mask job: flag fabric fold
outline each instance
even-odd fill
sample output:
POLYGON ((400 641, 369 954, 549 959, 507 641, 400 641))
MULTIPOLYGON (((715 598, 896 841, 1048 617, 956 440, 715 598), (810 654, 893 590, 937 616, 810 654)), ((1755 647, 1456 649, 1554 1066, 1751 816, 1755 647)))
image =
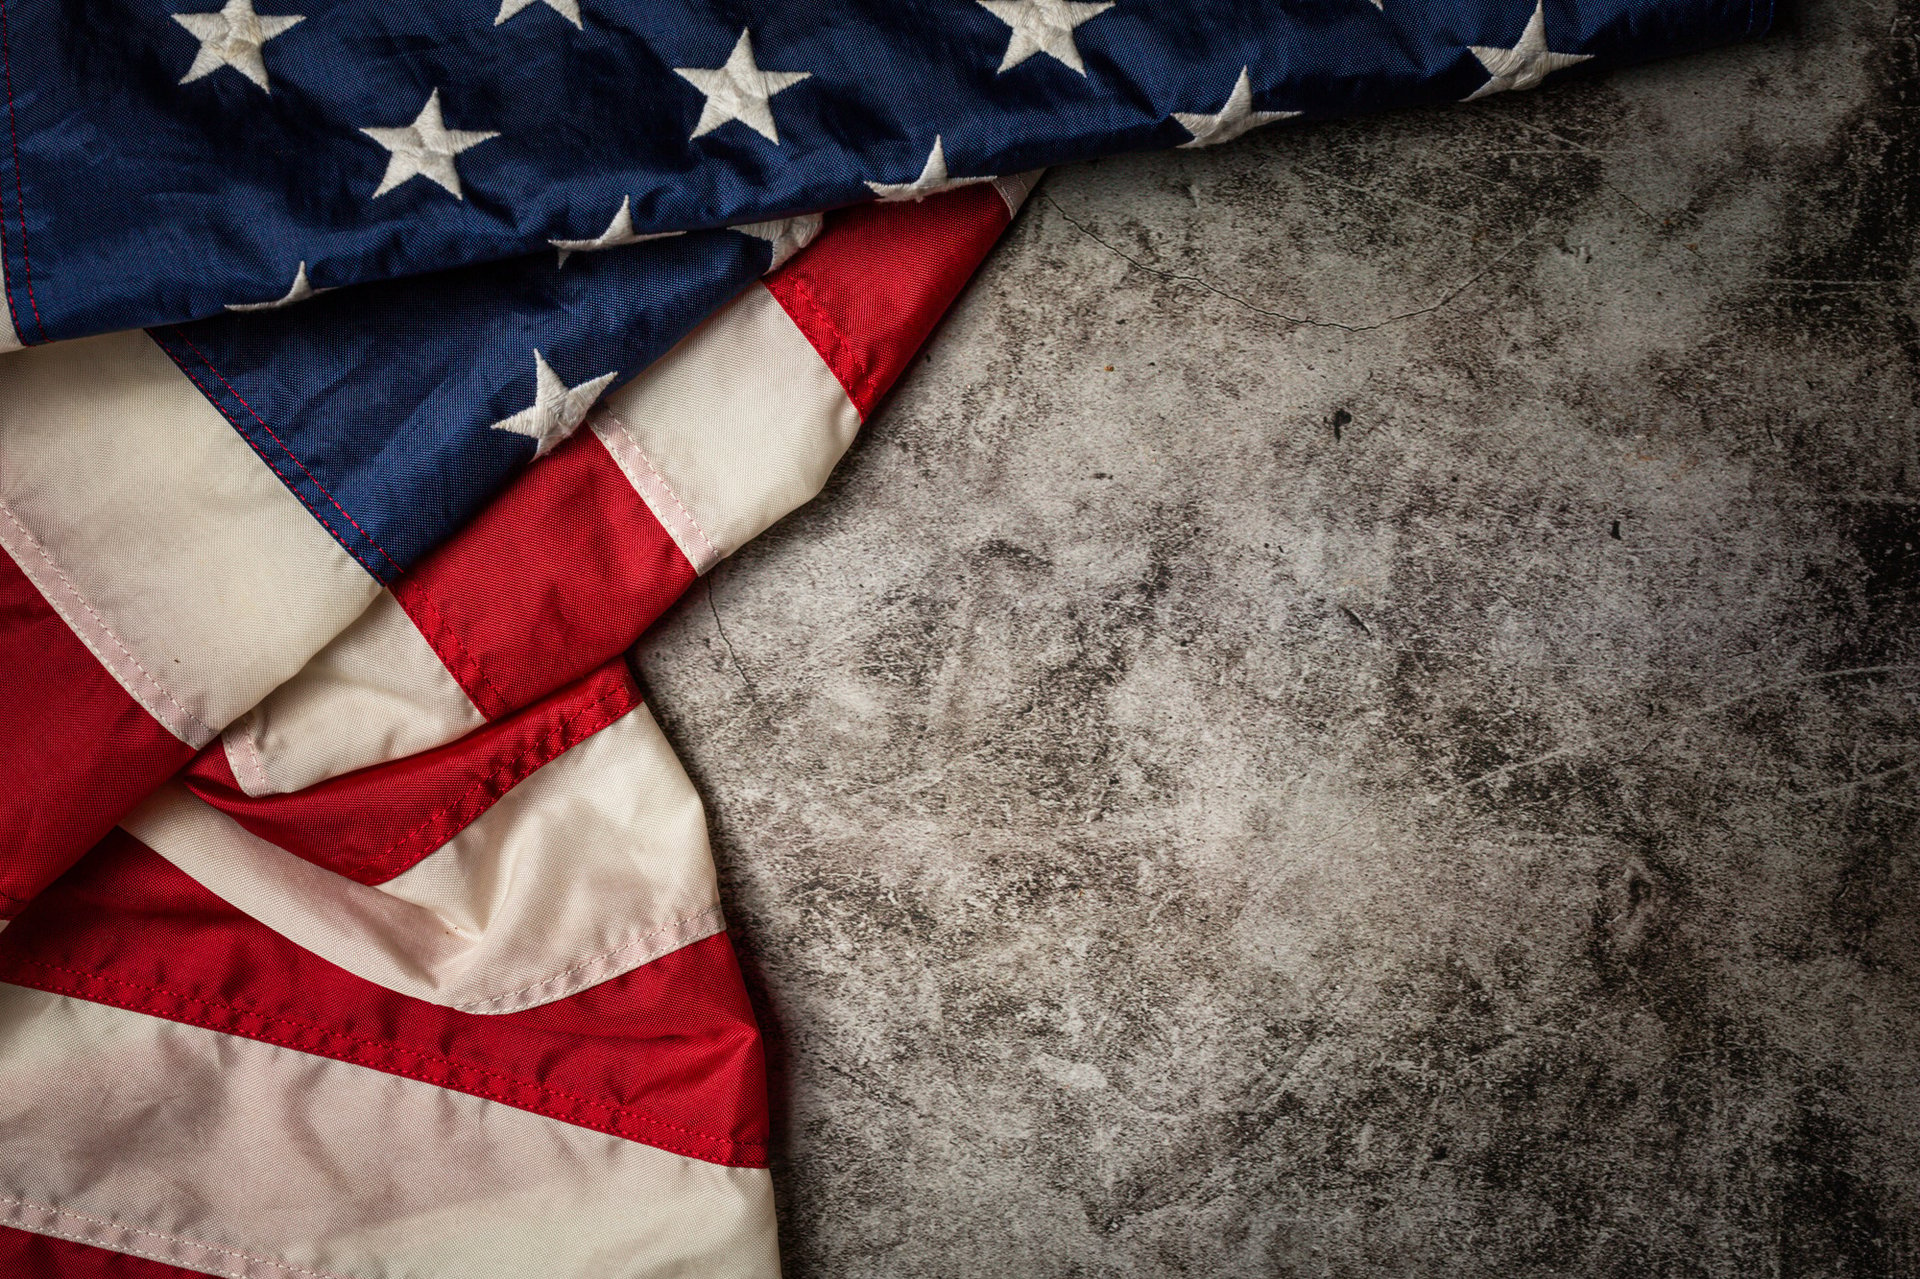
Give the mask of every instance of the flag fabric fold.
MULTIPOLYGON (((0 1117, 0 1255, 87 1274, 95 1253, 226 1276, 777 1274, 760 1040, 728 942, 699 799, 642 701, 621 653, 701 572, 817 491, 858 428, 1010 220, 1023 186, 850 212, 816 248, 724 309, 420 564, 367 602, 258 708, 151 795, 49 888, 17 882, 22 907, 0 936, 0 1021, 13 1035, 0 1067, 11 1102, 0 1117), (342 1170, 374 1187, 403 1177, 409 1194, 340 1193, 342 1170), (156 1092, 189 1100, 156 1120, 139 1107, 156 1092), (247 1120, 260 1107, 297 1128, 247 1120), (881 293, 863 287, 873 269, 888 273, 881 293)), ((108 733, 99 771, 126 776, 108 733)))
POLYGON ((9 1051, 0 1057, 0 1223, 216 1275, 482 1276, 686 1273, 777 1275, 765 1142, 764 1069, 751 1011, 723 934, 558 1001, 490 1017, 443 1008, 350 975, 246 915, 125 835, 105 842, 0 936, 0 1017, 9 1028, 9 1051))
POLYGON ((36 700, 1 709, 0 760, 18 783, 0 807, 15 853, 0 869, 0 893, 22 903, 206 744, 216 743, 239 791, 299 790, 325 778, 431 748, 517 711, 616 656, 702 572, 812 494, 1011 217, 1025 186, 1005 184, 968 189, 934 201, 848 210, 817 246, 750 289, 594 412, 593 422, 525 471, 480 516, 388 588, 330 531, 352 512, 319 522, 265 456, 248 447, 143 334, 118 335, 19 353, 0 363, 0 545, 12 551, 13 590, 44 632, 7 628, 18 681, 61 703, 73 735, 50 753, 31 726, 53 711, 36 700), (28 678, 46 647, 63 654, 60 686, 28 678))

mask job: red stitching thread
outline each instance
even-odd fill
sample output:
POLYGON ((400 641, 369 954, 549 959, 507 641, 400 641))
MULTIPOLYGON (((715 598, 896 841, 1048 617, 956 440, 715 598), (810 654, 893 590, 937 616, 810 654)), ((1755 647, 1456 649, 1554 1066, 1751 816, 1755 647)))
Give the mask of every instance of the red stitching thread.
MULTIPOLYGON (((10 50, 5 1, 0 0, 0 68, 4 69, 10 134, 16 190, 16 211, 20 221, 22 254, 26 288, 34 318, 42 341, 47 340, 44 324, 37 310, 37 301, 32 287, 30 258, 28 251, 28 234, 24 212, 24 200, 21 180, 13 95, 11 84, 10 50)), ((11 313, 13 305, 9 291, 9 308, 11 313)))
POLYGON ((176 354, 161 344, 162 348, 216 410, 231 423, 243 439, 270 468, 283 484, 343 548, 377 580, 380 575, 373 565, 367 563, 362 552, 347 544, 347 540, 336 528, 321 509, 304 494, 266 452, 259 447, 237 420, 176 354))
MULTIPOLYGON (((5 85, 16 192, 16 211, 20 221, 22 254, 27 294, 41 340, 46 341, 46 330, 38 312, 32 285, 30 259, 28 255, 28 238, 21 181, 13 92, 11 84, 10 52, 5 0, 0 0, 0 69, 4 69, 5 85)), ((10 317, 19 331, 11 289, 6 291, 10 317)), ((0 228, 4 228, 4 216, 0 214, 0 228)), ((4 241, 0 238, 0 252, 4 252, 4 241)))
MULTIPOLYGON (((406 597, 416 593, 408 590, 404 596, 398 589, 394 592, 396 599, 414 622, 435 633, 428 638, 431 645, 436 638, 455 651, 456 658, 470 674, 476 684, 486 689, 493 701, 492 709, 481 708, 488 719, 496 719, 514 709, 509 700, 502 694, 424 589, 416 595, 416 604, 428 617, 416 616, 406 597)), ((465 681, 461 681, 469 696, 477 689, 465 687, 465 681)), ((433 644, 438 653, 440 645, 433 644)))
MULTIPOLYGON (((620 716, 610 716, 569 740, 568 731, 615 699, 632 697, 630 687, 624 682, 549 728, 522 752, 508 758, 490 772, 476 779, 470 787, 432 813, 415 828, 397 839, 385 850, 345 865, 362 872, 370 868, 387 869, 386 863, 404 850, 423 832, 463 804, 476 793, 508 777, 525 764, 545 754, 533 767, 515 779, 516 783, 575 744, 610 724, 620 716)), ((424 842, 436 847, 480 816, 476 814, 453 829, 431 833, 424 842)), ((623 714, 637 704, 637 700, 628 703, 619 713, 623 714)))
MULTIPOLYGON (((375 1050, 373 1056, 404 1056, 445 1067, 451 1076, 463 1072, 523 1089, 545 1098, 569 1101, 587 1109, 605 1112, 609 1120, 599 1125, 583 1122, 577 1125, 611 1132, 614 1120, 624 1118, 639 1128, 658 1127, 726 1149, 736 1148, 748 1152, 765 1152, 764 1144, 718 1137, 658 1119, 628 1107, 590 1098, 437 1054, 373 1040, 307 1021, 271 1014, 259 1009, 191 995, 154 984, 134 982, 26 958, 16 958, 17 964, 46 973, 57 973, 80 979, 80 983, 105 983, 138 992, 165 995, 184 1003, 231 1014, 235 1019, 251 1017, 269 1025, 278 1025, 317 1034, 321 1042, 331 1039, 375 1050)), ((398 1063, 379 1065, 363 1056, 343 1055, 341 1060, 465 1092, 520 1109, 531 1109, 498 1094, 430 1076, 419 1066, 410 1071, 395 1068, 398 1063)), ((154 1015, 125 997, 98 999, 77 989, 60 988, 49 991, 154 1015)), ((298 1051, 314 1052, 291 1041, 294 1035, 272 1038, 264 1030, 252 1035, 233 1027, 233 1032, 298 1051)), ((704 1157, 692 1151, 659 1143, 663 1149, 696 1158, 704 1157)), ((48 987, 65 987, 71 984, 48 978, 48 987)), ((614 1130, 611 1135, 628 1136, 614 1130)))
POLYGON ((201 361, 208 369, 274 440, 314 486, 373 548, 378 551, 397 572, 403 572, 402 568, 371 534, 367 533, 321 482, 315 477, 273 429, 231 385, 212 363, 210 359, 194 345, 178 326, 173 326, 172 331, 201 361))
MULTIPOLYGON (((40 342, 46 342, 46 325, 40 321, 40 305, 33 297, 33 259, 27 256, 27 196, 23 196, 19 182, 19 129, 13 125, 13 55, 8 44, 8 28, 6 24, 6 0, 0 0, 0 67, 6 68, 6 130, 13 140, 13 211, 19 214, 19 262, 27 271, 27 305, 33 308, 33 325, 40 330, 40 342)), ((12 290, 8 290, 8 312, 13 310, 12 290)))
MULTIPOLYGON (((0 288, 0 294, 4 294, 10 323, 16 336, 20 333, 19 317, 10 288, 0 288)), ((4 211, 3 201, 0 201, 0 276, 4 276, 4 256, 6 252, 6 219, 4 211)), ((0 55, 4 54, 5 49, 4 32, 4 4, 0 2, 0 55)))
POLYGON ((870 405, 878 389, 874 386, 875 378, 859 349, 837 325, 826 310, 814 297, 802 278, 797 275, 782 282, 783 288, 791 290, 794 301, 800 304, 814 320, 834 338, 840 350, 854 370, 857 388, 847 388, 850 396, 854 397, 856 411, 864 416, 865 411, 858 402, 865 398, 870 405))

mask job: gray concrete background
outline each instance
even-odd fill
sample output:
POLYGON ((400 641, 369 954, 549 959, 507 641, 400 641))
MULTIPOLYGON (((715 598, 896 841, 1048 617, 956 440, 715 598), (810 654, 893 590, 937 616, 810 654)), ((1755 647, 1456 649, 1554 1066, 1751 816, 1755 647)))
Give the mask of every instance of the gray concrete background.
POLYGON ((1920 6, 1814 0, 1760 44, 1428 113, 1265 131, 1226 148, 1119 160, 1053 174, 822 498, 715 573, 639 651, 652 701, 707 799, 730 910, 773 1049, 784 1242, 790 1276, 1872 1276, 1920 1273, 1920 634, 1920 354, 1912 280, 1920 202, 1920 6))

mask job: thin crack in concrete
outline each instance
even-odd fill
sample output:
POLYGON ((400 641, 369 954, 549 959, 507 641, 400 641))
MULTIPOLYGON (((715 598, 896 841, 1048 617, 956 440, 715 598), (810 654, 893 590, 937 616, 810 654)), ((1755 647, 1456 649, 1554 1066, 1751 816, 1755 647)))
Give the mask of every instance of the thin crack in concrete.
POLYGON ((1172 283, 1190 284, 1254 313, 1300 327, 1330 328, 1350 333, 1370 332, 1392 324, 1434 313, 1445 308, 1516 252, 1538 232, 1546 219, 1539 219, 1524 233, 1482 267, 1431 304, 1362 324, 1356 324, 1292 315, 1265 307, 1222 289, 1201 277, 1151 266, 1110 243, 1065 211, 1049 193, 1042 191, 1038 196, 1065 221, 1084 236, 1137 269, 1172 283))
MULTIPOLYGON (((1679 712, 1676 725, 1683 730, 1739 703, 1771 693, 1836 678, 1920 670, 1913 664, 1895 663, 1813 672, 1748 689, 1719 701, 1679 712)), ((1624 727, 1595 733, 1584 739, 1501 766, 1474 777, 1427 793, 1424 801, 1433 806, 1489 782, 1541 764, 1599 749, 1630 735, 1624 727)), ((1345 815, 1321 836, 1321 843, 1329 843, 1354 827, 1360 820, 1382 807, 1384 797, 1377 795, 1345 815)), ((1246 880, 1249 899, 1233 917, 1237 920, 1259 905, 1258 891, 1268 886, 1273 873, 1272 866, 1255 870, 1246 880)), ((1883 778, 1877 774, 1821 792, 1808 792, 1791 796, 1791 803, 1830 797, 1831 793, 1857 791, 1861 782, 1877 782, 1883 778)), ((1651 752, 1659 738, 1649 737, 1623 751, 1616 759, 1641 759, 1651 752)), ((1909 760, 1884 774, 1888 778, 1906 773, 1920 760, 1909 760)))
POLYGON ((715 624, 716 630, 735 669, 752 699, 757 703, 757 693, 725 630, 715 604, 711 576, 704 583, 706 601, 715 624))

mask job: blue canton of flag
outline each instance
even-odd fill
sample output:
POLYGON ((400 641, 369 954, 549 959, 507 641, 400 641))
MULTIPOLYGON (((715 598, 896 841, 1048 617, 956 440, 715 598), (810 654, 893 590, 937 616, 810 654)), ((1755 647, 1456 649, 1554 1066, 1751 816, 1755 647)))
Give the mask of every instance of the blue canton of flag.
MULTIPOLYGON (((0 259, 7 302, 0 347, 203 318, 285 296, 525 255, 548 246, 762 222, 875 197, 913 197, 952 183, 1125 150, 1222 142, 1260 123, 1458 99, 1535 86, 1564 67, 1615 65, 1757 33, 1770 19, 1769 0, 1460 0, 1440 7, 1389 0, 1207 0, 1182 6, 1123 0, 838 0, 798 6, 619 5, 599 0, 388 0, 98 0, 0 0, 8 143, 0 149, 0 259)), ((608 372, 586 353, 571 380, 608 372)))

